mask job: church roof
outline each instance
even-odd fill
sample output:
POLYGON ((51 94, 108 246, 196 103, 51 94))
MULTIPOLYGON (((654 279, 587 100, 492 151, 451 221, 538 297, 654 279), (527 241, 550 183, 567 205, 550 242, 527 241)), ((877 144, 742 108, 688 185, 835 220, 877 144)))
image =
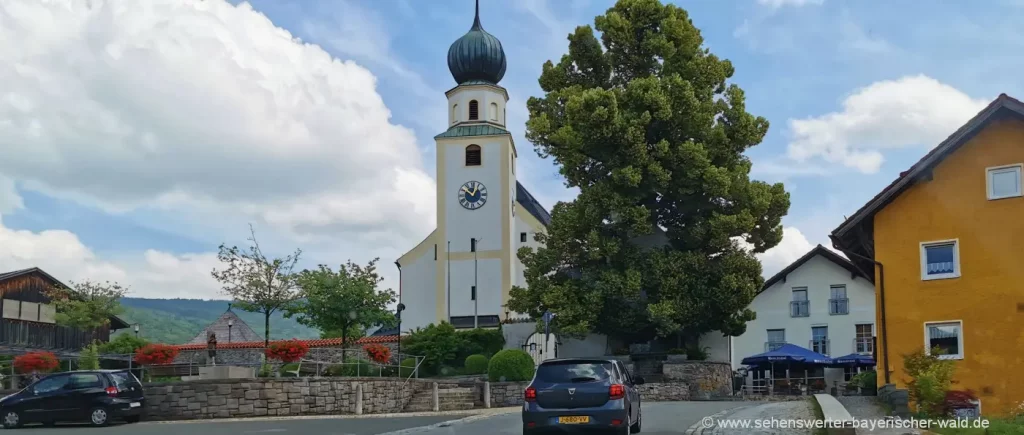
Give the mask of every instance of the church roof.
POLYGON ((529 192, 522 184, 517 181, 516 186, 516 199, 526 210, 546 227, 550 225, 551 217, 549 213, 529 192))
POLYGON ((264 338, 258 334, 229 307, 228 310, 224 313, 216 320, 203 329, 198 335, 188 342, 188 344, 201 344, 205 345, 209 333, 213 332, 216 336, 218 343, 228 343, 230 334, 230 342, 243 342, 258 341, 262 343, 264 338), (227 327, 229 320, 233 321, 232 328, 227 327))
POLYGON ((496 84, 502 79, 506 71, 507 63, 501 42, 495 37, 484 30, 481 24, 479 14, 479 0, 476 1, 476 12, 474 22, 470 30, 451 45, 448 52, 447 61, 451 73, 457 83, 462 84, 472 81, 483 81, 496 84))
POLYGON ((507 135, 510 134, 506 129, 488 124, 478 124, 474 125, 464 125, 452 126, 446 131, 435 136, 435 138, 464 137, 479 136, 507 135))

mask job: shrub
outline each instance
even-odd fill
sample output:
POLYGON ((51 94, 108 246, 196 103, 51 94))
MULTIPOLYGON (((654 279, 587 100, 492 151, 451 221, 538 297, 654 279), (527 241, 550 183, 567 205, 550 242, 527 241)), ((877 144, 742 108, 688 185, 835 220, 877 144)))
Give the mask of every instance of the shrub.
POLYGON ((412 376, 415 370, 416 366, 416 362, 415 358, 406 358, 400 362, 400 368, 399 373, 400 377, 405 378, 412 376))
POLYGON ((94 342, 82 348, 78 361, 78 368, 82 370, 96 370, 100 369, 98 345, 94 342))
POLYGON ((667 351, 668 354, 673 355, 683 355, 687 354, 687 350, 682 348, 672 348, 667 351))
POLYGON ((501 329, 469 329, 456 332, 456 336, 462 341, 456 360, 463 360, 470 355, 479 354, 489 358, 504 348, 505 344, 505 340, 501 329))
POLYGON ((440 372, 441 367, 455 360, 464 342, 451 324, 442 321, 439 325, 431 324, 424 328, 417 328, 403 340, 403 350, 409 354, 424 357, 421 367, 421 374, 435 374, 440 372))
POLYGON ((689 348, 685 351, 688 360, 692 360, 701 361, 705 360, 709 357, 708 353, 709 347, 702 348, 698 346, 694 346, 689 348))
POLYGON ((487 371, 489 380, 493 382, 498 381, 527 381, 532 379, 535 369, 535 363, 532 357, 527 353, 521 350, 515 349, 507 349, 499 352, 492 357, 488 365, 487 371))
POLYGON ((381 344, 366 344, 363 348, 373 361, 379 364, 385 364, 389 362, 391 358, 391 351, 389 347, 381 344))
POLYGON ((287 363, 299 361, 304 356, 308 353, 309 349, 308 345, 302 341, 294 339, 271 343, 265 350, 265 355, 269 358, 287 363))
POLYGON ((858 387, 869 392, 876 391, 877 387, 877 375, 876 371, 872 370, 859 373, 853 376, 848 384, 853 384, 854 387, 858 387))
POLYGON ((289 364, 284 364, 278 369, 278 373, 284 376, 288 376, 289 375, 299 377, 294 374, 301 366, 297 363, 287 363, 289 364))
POLYGON ((49 373, 59 368, 59 361, 53 353, 49 352, 30 352, 14 358, 13 363, 16 370, 20 373, 49 373))
POLYGON ((377 376, 382 372, 380 367, 364 359, 352 358, 346 358, 343 364, 339 364, 329 367, 329 373, 333 376, 343 376, 356 377, 377 376))
POLYGON ((483 374, 487 372, 489 360, 486 356, 478 354, 467 356, 464 363, 465 369, 465 373, 470 375, 483 374))
POLYGON ((972 390, 967 390, 965 391, 948 391, 946 394, 944 404, 944 411, 946 415, 951 415, 954 409, 975 408, 978 401, 977 395, 972 390))
POLYGON ((107 343, 103 343, 98 346, 99 353, 104 354, 111 354, 128 355, 133 354, 139 349, 151 343, 143 338, 139 338, 132 334, 126 333, 117 334, 117 335, 107 343))
POLYGON ((169 364, 173 362, 174 358, 178 355, 179 351, 177 347, 164 344, 149 344, 137 350, 135 354, 135 361, 142 365, 156 365, 169 364))
POLYGON ((904 381, 907 385, 910 398, 916 403, 920 412, 930 417, 938 417, 945 413, 945 399, 951 385, 955 367, 954 361, 941 359, 937 356, 941 350, 937 348, 927 355, 922 348, 912 353, 903 355, 904 361, 904 370, 911 379, 904 381))

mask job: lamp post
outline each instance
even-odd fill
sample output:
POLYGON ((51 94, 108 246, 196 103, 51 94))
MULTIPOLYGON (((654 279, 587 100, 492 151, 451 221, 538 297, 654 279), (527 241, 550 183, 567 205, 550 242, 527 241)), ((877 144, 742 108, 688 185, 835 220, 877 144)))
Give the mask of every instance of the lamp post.
POLYGON ((474 281, 473 288, 474 316, 474 329, 479 328, 478 321, 478 271, 477 242, 481 239, 471 238, 471 249, 474 255, 474 281))
POLYGON ((136 338, 138 338, 140 329, 140 325, 138 324, 134 324, 133 328, 136 338))
POLYGON ((228 319, 227 325, 229 330, 228 342, 231 343, 232 339, 232 333, 233 323, 234 323, 233 319, 228 319))
POLYGON ((401 358, 402 360, 401 351, 401 314, 406 308, 404 304, 399 302, 396 308, 396 316, 398 323, 398 333, 397 356, 399 360, 399 365, 401 368, 401 358))

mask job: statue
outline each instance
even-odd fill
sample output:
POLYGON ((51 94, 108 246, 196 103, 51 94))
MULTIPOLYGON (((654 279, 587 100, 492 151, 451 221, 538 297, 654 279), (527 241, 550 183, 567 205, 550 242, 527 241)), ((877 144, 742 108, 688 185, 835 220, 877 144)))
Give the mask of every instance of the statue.
POLYGON ((207 340, 207 345, 208 355, 212 365, 216 365, 216 353, 217 341, 215 333, 210 332, 207 340))

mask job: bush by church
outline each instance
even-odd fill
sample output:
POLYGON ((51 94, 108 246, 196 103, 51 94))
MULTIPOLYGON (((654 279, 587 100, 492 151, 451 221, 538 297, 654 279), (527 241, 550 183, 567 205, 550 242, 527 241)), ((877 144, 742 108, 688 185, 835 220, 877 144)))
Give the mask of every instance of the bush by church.
POLYGON ((524 351, 516 349, 507 349, 499 352, 492 357, 489 363, 487 371, 488 375, 488 379, 492 382, 507 382, 528 381, 532 379, 535 371, 535 361, 529 354, 524 351))

